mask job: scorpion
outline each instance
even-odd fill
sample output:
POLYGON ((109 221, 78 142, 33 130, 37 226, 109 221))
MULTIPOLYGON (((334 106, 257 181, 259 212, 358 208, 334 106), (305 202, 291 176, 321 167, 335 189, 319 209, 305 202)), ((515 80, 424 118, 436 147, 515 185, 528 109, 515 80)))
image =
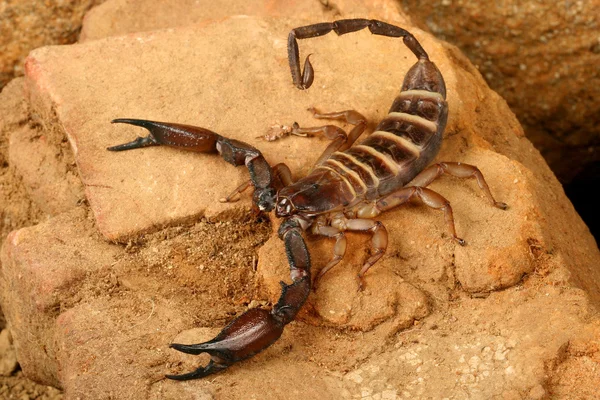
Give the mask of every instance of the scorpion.
POLYGON ((448 115, 445 83, 441 73, 416 38, 405 29, 378 20, 362 19, 345 19, 332 22, 314 24, 293 29, 288 36, 288 55, 293 83, 300 90, 308 89, 314 81, 314 70, 307 55, 301 72, 298 40, 321 36, 333 31, 339 36, 366 28, 373 34, 401 39, 418 60, 406 74, 399 94, 392 104, 388 114, 368 137, 352 146, 366 128, 367 120, 355 110, 325 113, 310 108, 315 118, 342 121, 353 126, 349 133, 334 125, 304 128, 294 124, 290 132, 299 135, 322 135, 331 140, 309 174, 293 183, 290 170, 285 164, 270 166, 259 150, 244 142, 224 137, 207 129, 193 126, 137 119, 119 118, 111 122, 129 124, 145 128, 149 133, 130 142, 107 148, 113 152, 158 145, 171 146, 195 152, 218 153, 227 162, 235 166, 246 165, 251 178, 222 201, 230 201, 248 187, 253 186, 252 207, 259 212, 275 212, 275 216, 282 219, 277 235, 283 241, 290 269, 291 285, 281 281, 281 295, 272 309, 252 308, 233 320, 212 340, 197 344, 169 344, 177 351, 197 355, 203 353, 210 355, 210 363, 192 372, 178 375, 166 375, 168 379, 183 380, 201 378, 223 370, 235 363, 253 356, 272 345, 282 334, 285 326, 294 320, 313 287, 310 256, 302 233, 306 231, 335 240, 332 257, 315 279, 315 283, 344 257, 346 246, 346 231, 371 232, 371 253, 358 273, 359 291, 365 287, 365 273, 386 253, 388 232, 382 223, 373 219, 381 213, 416 199, 433 209, 443 211, 447 230, 458 244, 465 245, 465 241, 457 236, 451 205, 443 196, 427 187, 432 181, 445 174, 461 178, 474 178, 491 204, 499 209, 508 209, 506 204, 495 200, 480 170, 475 166, 457 162, 441 162, 428 166, 439 151, 448 115))

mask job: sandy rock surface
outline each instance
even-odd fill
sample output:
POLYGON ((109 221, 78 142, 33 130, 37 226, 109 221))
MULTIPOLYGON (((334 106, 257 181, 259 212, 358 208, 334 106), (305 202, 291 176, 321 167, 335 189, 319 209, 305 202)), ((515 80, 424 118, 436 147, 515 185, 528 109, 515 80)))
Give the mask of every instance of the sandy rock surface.
MULTIPOLYGON (((600 304, 600 256, 594 242, 537 151, 533 149, 503 100, 487 88, 474 67, 456 50, 409 26, 446 76, 450 116, 440 160, 469 162, 480 166, 495 196, 511 206, 506 212, 491 207, 474 182, 443 178, 431 186, 452 201, 458 230, 469 246, 459 247, 446 236, 442 216, 416 203, 381 216, 391 235, 387 254, 368 274, 366 291, 357 294, 355 273, 365 256, 366 236, 349 234, 350 248, 344 262, 327 274, 295 323, 289 326, 280 341, 262 354, 210 379, 185 383, 164 380, 164 373, 185 372, 207 361, 202 357, 184 356, 166 348, 169 342, 197 342, 212 338, 227 321, 247 308, 268 305, 279 297, 278 282, 289 275, 280 241, 270 235, 277 225, 248 219, 248 198, 232 205, 216 201, 247 178, 245 170, 232 168, 217 157, 157 148, 110 154, 104 148, 146 134, 139 128, 108 124, 115 117, 136 117, 200 125, 259 147, 271 163, 285 161, 297 177, 305 174, 327 143, 319 138, 288 138, 268 144, 261 137, 271 124, 315 124, 305 109, 314 105, 326 110, 359 109, 373 124, 386 113, 413 58, 398 40, 372 37, 364 32, 342 38, 333 36, 300 43, 303 54, 312 53, 317 76, 312 89, 302 92, 291 86, 285 49, 288 30, 303 23, 296 20, 235 17, 209 24, 108 38, 74 46, 42 48, 28 59, 26 86, 32 112, 46 129, 63 130, 70 143, 90 207, 81 206, 40 225, 11 232, 2 249, 2 304, 11 325, 19 359, 27 376, 63 387, 68 398, 89 395, 123 398, 327 398, 536 398, 563 393, 586 396, 598 381, 598 341, 600 330, 594 306, 600 304), (109 244, 106 239, 122 241, 128 245, 109 244)), ((331 242, 310 238, 315 271, 324 266, 331 254, 331 242)))
POLYGON ((0 88, 7 84, 14 77, 23 75, 23 61, 29 51, 37 47, 53 44, 68 44, 76 41, 81 28, 83 15, 95 5, 101 4, 103 0, 47 0, 43 2, 35 0, 1 0, 0 5, 0 46, 2 53, 0 60, 0 88))
POLYGON ((7 376, 11 375, 16 368, 18 364, 15 350, 12 344, 12 340, 10 330, 5 329, 0 332, 0 376, 7 376))
MULTIPOLYGON (((142 0, 109 0, 92 9, 85 17, 79 41, 95 40, 111 36, 176 27, 199 23, 203 24, 209 20, 218 21, 233 15, 249 15, 261 17, 287 17, 317 21, 354 17, 367 18, 377 18, 390 21, 406 22, 408 18, 403 14, 398 12, 399 6, 395 0, 374 0, 366 1, 356 0, 324 1, 252 0, 248 1, 238 0, 217 3, 209 0, 178 0, 165 3, 142 0)), ((235 40, 234 36, 230 36, 231 40, 235 40)))
MULTIPOLYGON (((43 155, 60 153, 60 147, 50 146, 45 148, 39 144, 49 143, 40 125, 31 120, 24 94, 23 78, 17 78, 4 87, 0 95, 0 162, 0 214, 2 218, 0 224, 0 238, 4 241, 10 231, 29 225, 34 225, 50 217, 41 210, 46 204, 57 204, 54 196, 48 197, 48 191, 40 191, 46 195, 36 197, 37 203, 31 197, 38 187, 52 187, 56 182, 46 178, 58 177, 62 182, 65 176, 46 172, 45 165, 49 166, 51 172, 56 164, 43 155), (12 135, 27 131, 31 148, 21 147, 22 152, 8 151, 12 135), (35 173, 28 175, 29 180, 26 185, 20 177, 24 177, 18 167, 9 162, 13 157, 8 154, 21 154, 17 159, 24 160, 22 164, 35 173), (34 163, 26 163, 29 157, 34 163), (43 154, 37 152, 44 149, 43 154)), ((0 343, 0 358, 7 376, 0 375, 0 398, 33 398, 43 400, 62 400, 62 392, 56 388, 40 385, 26 378, 20 369, 15 369, 16 354, 12 339, 0 343)), ((10 330, 6 326, 4 315, 0 313, 0 336, 4 339, 11 337, 10 330)), ((66 164, 60 165, 66 170, 66 164)), ((68 149, 67 154, 73 154, 68 149)))

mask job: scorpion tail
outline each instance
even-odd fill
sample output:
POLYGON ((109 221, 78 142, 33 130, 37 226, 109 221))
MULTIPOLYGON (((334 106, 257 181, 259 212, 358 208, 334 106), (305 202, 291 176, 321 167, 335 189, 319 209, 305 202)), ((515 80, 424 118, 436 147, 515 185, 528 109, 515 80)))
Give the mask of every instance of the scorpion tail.
POLYGON ((280 229, 280 236, 284 240, 293 282, 289 285, 281 282, 282 292, 276 305, 270 310, 256 308, 249 310, 229 323, 214 339, 203 343, 187 345, 171 343, 170 347, 182 352, 197 355, 205 352, 211 356, 211 360, 206 367, 202 367, 190 373, 179 375, 166 375, 167 379, 186 380, 200 378, 207 376, 225 369, 234 363, 251 357, 272 345, 282 335, 285 325, 294 320, 298 312, 305 302, 311 290, 310 263, 307 248, 300 232, 300 228, 297 222, 293 220, 286 220, 280 229))

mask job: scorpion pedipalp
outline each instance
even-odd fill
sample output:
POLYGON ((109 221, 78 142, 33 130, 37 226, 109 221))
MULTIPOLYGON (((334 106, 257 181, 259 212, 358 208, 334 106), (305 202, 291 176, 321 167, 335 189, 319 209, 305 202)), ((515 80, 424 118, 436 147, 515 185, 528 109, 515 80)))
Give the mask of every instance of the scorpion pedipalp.
MULTIPOLYGON (((262 211, 271 211, 275 205, 275 196, 279 188, 283 185, 277 174, 275 174, 259 150, 246 143, 233 139, 229 139, 207 129, 188 125, 137 119, 114 119, 112 123, 123 123, 143 127, 149 131, 149 135, 144 138, 139 137, 133 141, 119 145, 106 148, 111 151, 122 151, 151 146, 164 145, 201 153, 219 153, 225 161, 235 166, 245 165, 249 169, 251 183, 255 189, 254 197, 256 206, 262 211)), ((235 190, 241 191, 242 185, 235 190)))
POLYGON ((189 345, 173 343, 170 347, 181 352, 196 355, 206 353, 210 355, 211 359, 208 365, 190 373, 179 375, 166 375, 167 379, 184 380, 199 378, 221 371, 236 362, 250 357, 269 346, 281 336, 284 325, 280 318, 276 318, 271 312, 261 309, 251 309, 235 319, 228 325, 212 340, 202 343, 189 345))

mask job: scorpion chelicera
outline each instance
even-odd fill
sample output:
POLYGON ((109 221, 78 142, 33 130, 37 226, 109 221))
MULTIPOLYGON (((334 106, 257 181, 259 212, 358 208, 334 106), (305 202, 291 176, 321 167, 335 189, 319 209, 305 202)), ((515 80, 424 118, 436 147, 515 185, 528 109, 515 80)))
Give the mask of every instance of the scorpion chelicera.
POLYGON ((217 153, 234 166, 246 165, 251 178, 223 201, 230 201, 249 186, 254 186, 253 207, 264 212, 275 210, 275 216, 283 219, 277 234, 284 243, 292 282, 289 286, 283 282, 280 298, 271 310, 256 308, 249 310, 229 323, 213 340, 198 344, 171 344, 172 349, 191 354, 208 353, 211 357, 209 364, 185 375, 166 375, 171 379, 186 380, 204 377, 224 369, 265 349, 278 340, 287 324, 293 321, 309 295, 312 285, 310 256, 302 234, 305 231, 335 239, 333 257, 317 276, 316 281, 343 258, 346 248, 345 231, 371 232, 371 253, 359 273, 359 290, 363 288, 365 272, 383 256, 387 246, 387 231, 381 222, 371 219, 416 197, 431 208, 443 211, 447 228, 452 238, 462 246, 466 243, 456 235, 451 205, 445 198, 426 186, 445 173, 460 178, 474 178, 491 204, 505 210, 506 204, 495 201, 478 167, 457 162, 441 162, 427 167, 439 151, 448 115, 445 82, 439 70, 414 36, 402 28, 376 20, 348 19, 328 23, 320 23, 293 29, 288 37, 288 54, 293 82, 298 89, 308 89, 313 82, 314 72, 308 55, 301 73, 297 40, 321 36, 333 31, 340 35, 368 28, 372 34, 400 38, 418 59, 406 74, 400 93, 394 101, 388 114, 371 134, 357 145, 351 146, 367 127, 365 117, 353 110, 321 114, 312 108, 315 118, 340 120, 354 126, 348 134, 334 124, 304 129, 295 124, 289 133, 301 135, 320 134, 332 140, 308 176, 293 183, 289 169, 285 164, 269 165, 259 150, 243 142, 225 137, 203 128, 179 124, 135 119, 114 119, 112 123, 124 123, 147 128, 149 135, 107 150, 118 151, 157 145, 172 146, 196 152, 217 153))

